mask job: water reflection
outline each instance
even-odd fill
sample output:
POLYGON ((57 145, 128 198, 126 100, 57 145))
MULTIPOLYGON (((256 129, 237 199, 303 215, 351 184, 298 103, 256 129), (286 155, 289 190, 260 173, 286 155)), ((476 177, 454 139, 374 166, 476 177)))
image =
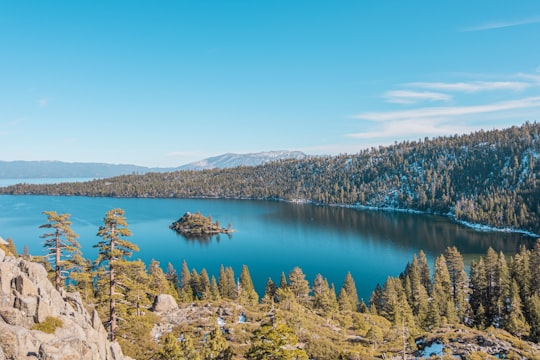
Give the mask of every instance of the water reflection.
POLYGON ((529 248, 533 246, 536 239, 519 233, 487 231, 480 231, 455 223, 448 217, 400 212, 383 211, 290 204, 285 204, 280 210, 266 215, 269 221, 287 224, 302 224, 321 229, 331 229, 344 235, 361 234, 363 239, 379 242, 386 242, 398 247, 406 249, 414 248, 421 249, 432 254, 441 254, 449 246, 456 246, 463 255, 472 254, 484 254, 487 248, 491 246, 497 251, 502 251, 506 254, 512 254, 518 251, 522 244, 529 248))

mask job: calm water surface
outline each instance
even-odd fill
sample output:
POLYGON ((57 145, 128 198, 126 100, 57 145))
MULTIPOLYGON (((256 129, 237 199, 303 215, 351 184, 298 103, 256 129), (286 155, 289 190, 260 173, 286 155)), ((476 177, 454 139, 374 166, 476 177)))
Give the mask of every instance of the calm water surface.
POLYGON ((518 234, 499 232, 480 232, 461 226, 443 217, 293 204, 278 202, 229 200, 153 199, 98 198, 39 196, 17 196, 1 195, 0 200, 0 236, 14 240, 20 253, 26 244, 33 255, 43 254, 40 224, 47 223, 42 211, 54 211, 71 214, 72 228, 80 237, 83 253, 88 258, 95 259, 96 251, 92 246, 99 240, 96 234, 106 212, 113 208, 125 209, 128 225, 134 235, 129 239, 142 249, 132 257, 149 263, 151 259, 159 260, 164 270, 170 261, 179 272, 184 258, 192 269, 206 268, 210 275, 218 276, 220 264, 232 267, 238 277, 243 264, 247 264, 257 290, 262 297, 268 276, 278 283, 282 272, 287 273, 296 266, 301 266, 310 283, 319 272, 339 289, 347 272, 352 272, 361 298, 367 299, 377 283, 383 283, 387 276, 397 276, 416 252, 423 248, 430 262, 448 246, 455 245, 467 260, 484 253, 490 246, 509 255, 517 251, 520 244, 532 245, 532 239, 518 234), (187 240, 167 227, 188 211, 210 215, 225 227, 230 223, 236 231, 231 237, 224 235, 205 241, 187 240))

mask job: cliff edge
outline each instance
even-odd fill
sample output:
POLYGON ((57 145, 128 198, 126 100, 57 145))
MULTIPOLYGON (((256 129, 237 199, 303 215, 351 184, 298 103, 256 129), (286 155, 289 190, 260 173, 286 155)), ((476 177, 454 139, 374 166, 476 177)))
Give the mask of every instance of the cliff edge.
POLYGON ((41 264, 6 255, 0 248, 0 335, 0 360, 31 359, 56 360, 99 360, 127 360, 131 358, 124 356, 118 343, 107 341, 107 333, 96 311, 89 314, 85 309, 79 294, 56 290, 47 277, 47 272, 41 264), (51 333, 33 329, 48 322, 56 324, 51 333))

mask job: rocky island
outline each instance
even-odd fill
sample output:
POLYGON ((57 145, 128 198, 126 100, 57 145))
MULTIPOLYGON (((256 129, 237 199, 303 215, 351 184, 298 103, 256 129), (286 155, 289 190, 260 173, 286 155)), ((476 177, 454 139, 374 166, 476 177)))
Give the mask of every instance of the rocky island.
POLYGON ((219 221, 213 222, 210 216, 206 217, 199 212, 193 214, 187 211, 181 218, 171 224, 169 227, 177 232, 177 233, 190 238, 203 238, 219 234, 229 234, 234 232, 230 224, 225 228, 221 228, 219 221))

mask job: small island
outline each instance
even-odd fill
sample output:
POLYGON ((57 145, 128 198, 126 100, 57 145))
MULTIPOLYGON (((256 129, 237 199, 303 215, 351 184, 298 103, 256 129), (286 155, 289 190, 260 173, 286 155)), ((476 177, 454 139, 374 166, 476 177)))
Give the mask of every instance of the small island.
POLYGON ((228 229, 220 227, 219 221, 213 222, 210 216, 206 217, 199 212, 193 214, 187 211, 181 218, 171 224, 169 227, 177 232, 177 233, 189 238, 198 238, 200 237, 205 238, 210 237, 216 234, 232 234, 234 231, 229 223, 228 229))

